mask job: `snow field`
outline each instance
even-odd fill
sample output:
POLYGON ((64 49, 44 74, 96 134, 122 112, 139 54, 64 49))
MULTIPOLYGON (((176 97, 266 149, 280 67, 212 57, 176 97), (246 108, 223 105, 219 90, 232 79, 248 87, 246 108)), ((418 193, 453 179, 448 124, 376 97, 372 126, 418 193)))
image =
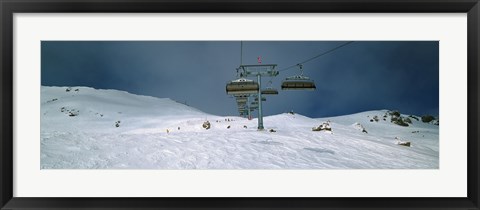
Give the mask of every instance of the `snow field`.
POLYGON ((282 114, 264 117, 265 131, 257 131, 257 121, 231 116, 214 116, 174 101, 146 96, 140 96, 116 90, 97 90, 85 87, 73 87, 68 92, 66 87, 42 87, 41 100, 41 169, 48 169, 395 169, 437 169, 439 165, 439 126, 413 120, 409 127, 404 127, 391 123, 389 119, 383 122, 382 117, 387 110, 370 111, 344 116, 314 119, 297 114, 282 114), (315 127, 329 120, 333 133, 322 131, 311 131, 315 127), (397 146, 395 137, 412 142, 412 147, 397 146), (212 124, 209 130, 202 128, 202 123, 207 120, 212 124), (380 122, 370 122, 371 118, 376 115, 380 118, 380 122), (356 123, 362 126, 368 133, 361 132, 356 123), (69 116, 73 109, 77 115, 69 116), (268 132, 272 128, 277 132, 268 132))

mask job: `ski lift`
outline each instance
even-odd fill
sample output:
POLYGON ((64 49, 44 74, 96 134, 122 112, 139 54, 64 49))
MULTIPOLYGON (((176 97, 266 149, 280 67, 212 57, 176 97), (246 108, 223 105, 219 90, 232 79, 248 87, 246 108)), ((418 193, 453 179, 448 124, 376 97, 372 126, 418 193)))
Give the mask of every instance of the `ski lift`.
POLYGON ((309 78, 310 77, 303 76, 303 65, 299 64, 298 66, 299 66, 301 73, 300 75, 292 76, 293 77, 288 77, 282 82, 281 89, 284 90, 315 90, 316 88, 314 81, 309 78))
POLYGON ((259 87, 258 83, 248 79, 243 78, 239 78, 241 79, 234 80, 226 84, 226 90, 227 94, 232 95, 241 95, 248 94, 257 93, 259 89, 259 87))
POLYGON ((238 102, 239 104, 242 103, 246 103, 247 102, 247 98, 245 97, 236 97, 237 104, 238 102))
MULTIPOLYGON (((266 101, 266 98, 262 96, 262 101, 266 101)), ((258 97, 257 97, 253 100, 256 102, 258 102, 258 97)))
POLYGON ((248 106, 247 105, 247 104, 239 104, 237 105, 238 109, 243 109, 248 106))
POLYGON ((270 79, 269 84, 269 86, 265 89, 261 90, 261 94, 270 95, 276 95, 278 94, 278 90, 274 88, 271 86, 272 82, 270 79))
POLYGON ((278 90, 275 89, 271 87, 267 87, 266 89, 261 90, 261 94, 266 95, 276 95, 278 94, 278 90))

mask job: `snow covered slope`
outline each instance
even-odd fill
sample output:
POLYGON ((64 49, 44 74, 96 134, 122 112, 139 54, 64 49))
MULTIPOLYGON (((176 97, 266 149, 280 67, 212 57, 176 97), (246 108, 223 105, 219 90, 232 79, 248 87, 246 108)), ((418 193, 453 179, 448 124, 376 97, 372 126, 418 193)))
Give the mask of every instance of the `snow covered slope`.
POLYGON ((114 90, 97 90, 85 87, 41 87, 41 169, 94 169, 98 168, 159 169, 346 169, 388 169, 392 168, 413 169, 437 169, 439 165, 439 126, 418 121, 412 118, 412 123, 406 127, 390 123, 391 116, 385 110, 364 112, 351 115, 327 118, 313 119, 297 114, 288 113, 264 117, 265 131, 256 131, 257 121, 231 116, 214 116, 172 100, 136 95, 114 90), (312 131, 312 127, 317 127, 328 121, 332 131, 312 131), (207 130, 201 126, 207 119, 212 127, 207 130), (398 145, 397 142, 411 142, 411 147, 398 145), (371 120, 375 116, 379 117, 378 121, 371 120))

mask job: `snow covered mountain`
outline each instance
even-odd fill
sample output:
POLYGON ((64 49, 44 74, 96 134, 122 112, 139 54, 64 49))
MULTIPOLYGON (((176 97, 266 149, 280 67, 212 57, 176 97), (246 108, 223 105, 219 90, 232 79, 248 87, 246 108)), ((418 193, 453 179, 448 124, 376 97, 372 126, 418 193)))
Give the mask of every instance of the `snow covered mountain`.
POLYGON ((115 90, 100 90, 84 87, 41 87, 41 169, 226 169, 389 169, 393 168, 408 169, 439 169, 439 126, 432 123, 424 123, 416 117, 382 110, 365 112, 343 116, 313 119, 294 113, 287 113, 264 117, 265 131, 256 131, 257 121, 233 116, 219 116, 211 115, 172 100, 137 95, 115 90), (391 119, 402 118, 408 125, 403 127, 391 119), (210 122, 210 128, 206 129, 202 126, 206 120, 210 122))

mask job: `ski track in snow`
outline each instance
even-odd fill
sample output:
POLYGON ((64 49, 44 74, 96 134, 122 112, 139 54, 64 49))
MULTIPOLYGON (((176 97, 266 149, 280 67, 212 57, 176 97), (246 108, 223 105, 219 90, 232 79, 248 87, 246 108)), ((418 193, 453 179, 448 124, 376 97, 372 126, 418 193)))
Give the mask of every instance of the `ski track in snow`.
POLYGON ((231 116, 216 116, 204 113, 194 108, 166 99, 135 95, 120 91, 110 90, 97 90, 85 87, 72 87, 71 91, 67 92, 67 87, 42 87, 41 102, 41 169, 48 169, 439 169, 439 126, 414 120, 408 128, 392 124, 389 120, 376 122, 369 121, 375 114, 381 118, 386 110, 364 112, 351 115, 327 118, 313 119, 297 114, 282 114, 264 117, 265 131, 256 131, 257 121, 231 116), (326 121, 330 121, 333 133, 311 131, 315 127, 326 121), (412 142, 412 147, 401 146, 396 144, 395 136, 412 142), (202 129, 202 123, 207 119, 212 124, 209 130, 202 129), (369 133, 364 133, 355 125, 358 121, 369 133), (78 112, 78 116, 68 116, 70 112, 78 112), (268 132, 272 128, 277 132, 268 132), (115 127, 118 120, 119 127, 115 127))

